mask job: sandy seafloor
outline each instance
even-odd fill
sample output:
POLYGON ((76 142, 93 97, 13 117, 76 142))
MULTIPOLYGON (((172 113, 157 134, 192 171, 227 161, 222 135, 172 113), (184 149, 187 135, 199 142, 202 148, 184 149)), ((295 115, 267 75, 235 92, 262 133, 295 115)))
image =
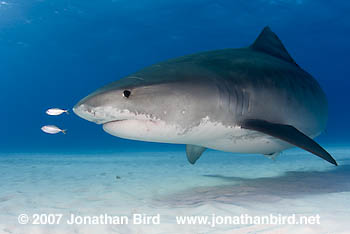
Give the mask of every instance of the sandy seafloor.
POLYGON ((327 147, 340 165, 336 167, 302 150, 294 149, 285 152, 274 161, 259 155, 243 155, 211 151, 206 152, 195 166, 188 164, 184 152, 142 152, 103 154, 59 154, 0 154, 0 233, 156 233, 350 233, 350 147, 327 147), (67 217, 72 213, 78 215, 96 215, 103 214, 132 216, 132 213, 161 214, 161 225, 70 225, 66 224, 54 225, 19 225, 16 217, 23 213, 30 214, 39 213, 60 213, 67 217), (218 215, 231 216, 243 214, 256 215, 267 215, 272 214, 320 215, 320 224, 308 225, 219 225, 213 228, 208 225, 177 225, 175 215, 218 215))

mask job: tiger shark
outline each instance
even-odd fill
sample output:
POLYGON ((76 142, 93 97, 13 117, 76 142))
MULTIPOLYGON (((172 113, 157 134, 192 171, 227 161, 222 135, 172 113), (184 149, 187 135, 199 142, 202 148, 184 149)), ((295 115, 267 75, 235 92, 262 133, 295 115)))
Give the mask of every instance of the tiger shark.
POLYGON ((81 100, 73 109, 76 114, 82 118, 103 125, 104 131, 115 136, 128 139, 155 142, 185 144, 188 161, 193 165, 207 148, 228 152, 262 154, 273 158, 284 150, 296 146, 310 152, 335 165, 338 164, 330 154, 312 139, 325 131, 328 115, 327 98, 317 81, 297 64, 289 54, 280 40, 269 27, 265 27, 252 45, 245 48, 217 50, 193 54, 172 59, 152 65, 101 88, 81 100))

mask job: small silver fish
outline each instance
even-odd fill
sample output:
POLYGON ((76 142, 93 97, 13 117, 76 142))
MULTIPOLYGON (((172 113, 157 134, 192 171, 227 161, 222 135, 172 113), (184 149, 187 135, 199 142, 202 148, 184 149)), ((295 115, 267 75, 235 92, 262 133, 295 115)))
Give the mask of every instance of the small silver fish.
POLYGON ((46 114, 51 115, 62 115, 60 114, 65 113, 69 114, 68 111, 69 110, 65 110, 57 108, 50 108, 52 109, 48 109, 46 112, 46 114))
POLYGON ((56 133, 63 132, 61 133, 66 134, 66 130, 63 130, 54 125, 45 125, 47 126, 43 126, 41 129, 43 132, 51 134, 58 134, 56 133))

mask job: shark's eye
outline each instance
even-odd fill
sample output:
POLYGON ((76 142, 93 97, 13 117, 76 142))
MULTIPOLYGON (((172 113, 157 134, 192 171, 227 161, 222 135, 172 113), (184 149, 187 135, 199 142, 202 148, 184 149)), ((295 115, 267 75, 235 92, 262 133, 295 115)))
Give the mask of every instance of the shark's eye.
POLYGON ((123 95, 126 99, 127 98, 131 95, 131 91, 127 90, 125 90, 123 91, 123 95))

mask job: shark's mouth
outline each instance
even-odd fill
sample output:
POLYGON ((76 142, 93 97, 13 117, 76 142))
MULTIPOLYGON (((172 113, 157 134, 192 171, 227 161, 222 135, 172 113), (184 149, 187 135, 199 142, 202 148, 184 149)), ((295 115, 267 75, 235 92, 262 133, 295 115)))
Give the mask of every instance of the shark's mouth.
POLYGON ((129 120, 130 119, 121 119, 117 120, 115 120, 103 122, 100 123, 103 125, 115 122, 121 122, 129 120))
POLYGON ((133 121, 135 123, 154 123, 154 124, 158 122, 158 121, 150 119, 117 119, 119 120, 114 120, 102 122, 99 123, 103 125, 118 123, 118 124, 121 123, 129 121, 133 121))

